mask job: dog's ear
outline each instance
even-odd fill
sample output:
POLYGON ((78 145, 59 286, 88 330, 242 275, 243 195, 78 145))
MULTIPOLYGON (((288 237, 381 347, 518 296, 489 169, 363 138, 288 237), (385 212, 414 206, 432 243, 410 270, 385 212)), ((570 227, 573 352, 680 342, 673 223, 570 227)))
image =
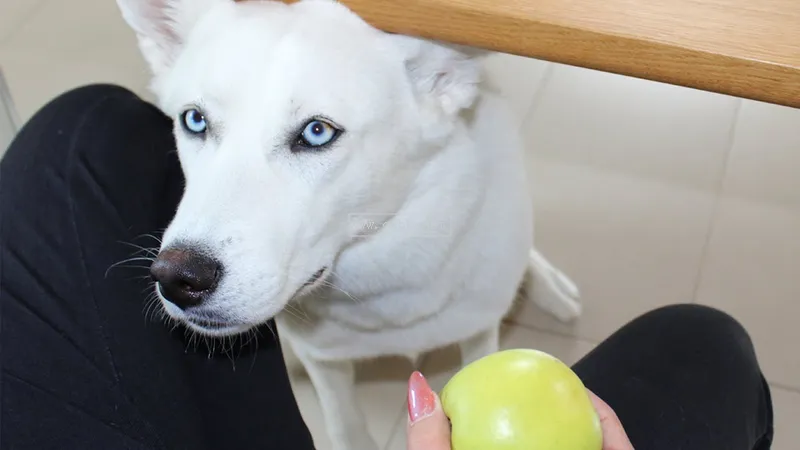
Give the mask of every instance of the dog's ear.
POLYGON ((440 43, 436 43, 407 36, 393 35, 389 37, 399 46, 404 57, 409 77, 419 95, 446 116, 452 116, 472 106, 478 96, 482 70, 478 57, 484 52, 440 43))
POLYGON ((216 4, 230 2, 234 0, 116 0, 125 20, 137 35, 139 45, 145 59, 156 76, 171 66, 180 50, 184 40, 202 15, 216 4))

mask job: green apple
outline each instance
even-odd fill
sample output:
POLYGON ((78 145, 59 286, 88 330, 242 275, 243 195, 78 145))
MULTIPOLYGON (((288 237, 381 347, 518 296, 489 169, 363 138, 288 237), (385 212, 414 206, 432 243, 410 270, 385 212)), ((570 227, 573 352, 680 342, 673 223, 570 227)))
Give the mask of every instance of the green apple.
POLYGON ((466 366, 449 380, 440 397, 443 409, 451 421, 452 431, 452 450, 602 450, 602 433, 599 419, 583 383, 569 367, 556 358, 541 351, 526 349, 513 349, 491 354, 466 366))

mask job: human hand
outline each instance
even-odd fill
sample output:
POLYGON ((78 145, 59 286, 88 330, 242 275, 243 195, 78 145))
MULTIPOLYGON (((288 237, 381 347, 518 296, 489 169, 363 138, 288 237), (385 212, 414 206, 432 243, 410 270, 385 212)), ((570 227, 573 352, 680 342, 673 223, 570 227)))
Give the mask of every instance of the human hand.
MULTIPOLYGON (((415 371, 409 379, 408 397, 407 450, 450 450, 450 426, 449 421, 442 409, 438 396, 432 390, 421 373, 415 371)), ((634 450, 617 416, 609 406, 592 392, 588 391, 593 405, 598 414, 601 423, 603 438, 603 450, 634 450)))
POLYGON ((619 419, 613 409, 601 399, 592 392, 587 389, 591 401, 597 413, 600 420, 603 438, 603 450, 634 450, 634 449, 619 419))
POLYGON ((407 450, 450 450, 450 422, 444 413, 437 395, 430 387, 422 374, 415 371, 411 376, 408 383, 408 393, 407 450))

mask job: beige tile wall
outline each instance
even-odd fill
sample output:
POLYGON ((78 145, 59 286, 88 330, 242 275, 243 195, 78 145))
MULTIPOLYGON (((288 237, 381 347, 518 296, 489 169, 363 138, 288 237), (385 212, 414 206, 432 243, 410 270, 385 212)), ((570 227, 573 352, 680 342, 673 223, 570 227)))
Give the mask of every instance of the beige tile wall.
MULTIPOLYGON (((800 439, 800 262, 800 111, 639 80, 497 54, 486 63, 491 77, 512 103, 529 146, 528 161, 535 183, 530 194, 537 210, 537 244, 578 282, 584 293, 585 315, 570 327, 555 322, 528 304, 510 321, 503 345, 537 347, 573 362, 624 322, 660 304, 695 302, 717 306, 734 315, 750 330, 775 397, 778 450, 795 450, 800 439)), ((27 118, 48 99, 71 87, 92 82, 115 82, 146 96, 147 72, 137 52, 132 33, 124 26, 112 0, 3 0, 0 6, 0 65, 5 71, 22 119, 27 118)), ((404 383, 411 366, 400 360, 365 366, 359 380, 359 399, 368 412, 371 431, 391 450, 404 449, 404 383)), ((312 387, 301 373, 293 378, 301 408, 322 450, 328 447, 312 387)), ((453 352, 444 351, 427 358, 425 368, 440 387, 455 367, 453 352)))

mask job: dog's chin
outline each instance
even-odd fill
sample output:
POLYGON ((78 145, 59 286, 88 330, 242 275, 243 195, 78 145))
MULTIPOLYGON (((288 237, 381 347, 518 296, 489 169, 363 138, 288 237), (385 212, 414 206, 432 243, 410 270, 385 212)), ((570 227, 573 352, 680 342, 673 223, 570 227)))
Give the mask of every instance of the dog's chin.
POLYGON ((213 337, 223 337, 239 335, 254 327, 250 325, 238 324, 213 323, 205 321, 201 322, 185 318, 180 321, 185 324, 188 328, 196 333, 206 336, 213 337))
POLYGON ((164 311, 169 318, 186 326, 186 328, 200 335, 211 337, 222 337, 238 335, 256 327, 256 325, 241 323, 234 323, 217 319, 209 319, 192 315, 183 311, 171 303, 162 299, 162 306, 164 311))

